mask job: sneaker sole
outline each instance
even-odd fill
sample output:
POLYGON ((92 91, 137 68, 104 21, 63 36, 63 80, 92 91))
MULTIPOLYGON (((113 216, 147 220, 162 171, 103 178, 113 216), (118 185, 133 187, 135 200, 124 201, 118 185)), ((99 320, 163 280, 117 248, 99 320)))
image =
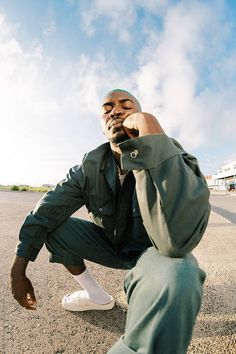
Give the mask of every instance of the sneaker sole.
POLYGON ((115 303, 115 301, 114 299, 110 302, 107 304, 100 304, 92 303, 92 302, 89 304, 69 304, 64 301, 63 302, 64 298, 62 301, 62 306, 65 310, 73 312, 91 311, 95 310, 96 311, 105 311, 110 310, 114 307, 115 303))

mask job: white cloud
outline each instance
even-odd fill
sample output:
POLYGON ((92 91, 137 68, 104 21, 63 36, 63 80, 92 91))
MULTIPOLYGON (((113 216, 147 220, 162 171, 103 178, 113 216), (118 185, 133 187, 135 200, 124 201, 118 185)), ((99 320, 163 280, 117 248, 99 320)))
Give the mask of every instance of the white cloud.
POLYGON ((36 43, 30 48, 23 48, 14 36, 14 32, 4 16, 0 14, 0 90, 1 94, 0 109, 0 151, 5 151, 0 157, 1 170, 0 175, 0 184, 13 183, 29 183, 33 184, 48 183, 54 183, 64 176, 67 171, 72 165, 80 163, 84 153, 104 141, 100 125, 100 101, 105 92, 116 86, 128 84, 128 78, 124 81, 118 73, 112 70, 112 64, 107 63, 102 56, 92 61, 82 53, 77 61, 65 64, 55 68, 54 58, 48 58, 41 45, 36 43), (109 72, 109 80, 106 79, 109 72))
POLYGON ((145 41, 138 54, 139 68, 130 75, 129 86, 140 98, 143 108, 158 115, 166 131, 179 139, 189 149, 196 149, 207 144, 207 146, 214 146, 216 140, 222 145, 228 137, 228 143, 232 143, 235 135, 231 128, 235 119, 236 107, 235 99, 233 97, 236 90, 236 82, 235 78, 236 66, 235 53, 229 53, 226 42, 232 37, 232 24, 224 19, 225 6, 224 2, 206 3, 199 1, 180 1, 176 3, 169 1, 144 1, 140 0, 112 2, 107 0, 96 0, 88 2, 90 9, 86 8, 85 25, 90 34, 95 33, 96 21, 101 18, 107 17, 111 29, 118 37, 122 41, 127 43, 136 38, 135 27, 137 23, 137 10, 141 9, 147 18, 143 30, 146 34, 145 41), (149 15, 155 15, 157 20, 162 17, 163 27, 158 30, 148 25, 149 15))
POLYGON ((100 18, 107 18, 110 26, 110 30, 117 35, 118 39, 122 42, 127 43, 131 42, 133 30, 137 23, 138 17, 137 11, 140 9, 148 13, 162 15, 166 9, 169 2, 168 0, 161 0, 157 1, 153 0, 145 1, 147 0, 135 0, 131 1, 127 0, 112 1, 106 0, 91 0, 84 3, 83 14, 82 16, 84 28, 88 35, 94 35, 96 27, 96 21, 100 18))
MULTIPOLYGON (((30 170, 42 165, 41 160, 46 153, 42 142, 51 134, 50 129, 55 121, 54 115, 57 110, 57 104, 52 98, 47 96, 48 90, 45 84, 45 76, 47 75, 48 63, 43 57, 42 47, 38 44, 35 44, 29 49, 25 51, 14 37, 14 30, 7 22, 4 16, 0 13, 0 90, 1 94, 0 109, 0 121, 1 127, 0 136, 1 165, 0 178, 0 183, 15 183, 19 182, 26 183, 30 170), (14 180, 16 175, 18 180, 14 180)), ((36 177, 34 183, 41 179, 36 177)), ((48 152, 50 156, 50 148, 48 152)))
POLYGON ((153 30, 147 23, 145 28, 146 40, 136 58, 139 67, 128 75, 118 71, 119 64, 101 56, 93 60, 81 53, 78 59, 72 62, 56 65, 56 58, 49 58, 40 43, 33 43, 30 48, 24 48, 14 35, 15 27, 8 24, 6 18, 0 14, 0 90, 1 94, 0 109, 0 151, 5 151, 0 157, 0 183, 54 183, 66 173, 67 169, 81 160, 83 154, 103 141, 99 120, 99 107, 101 98, 105 92, 118 87, 129 90, 139 98, 143 109, 157 115, 167 133, 178 138, 188 150, 203 147, 213 147, 223 143, 232 145, 232 149, 236 149, 235 128, 236 104, 235 98, 236 86, 236 56, 234 51, 225 52, 225 44, 232 34, 230 24, 225 22, 221 16, 222 8, 195 1, 190 3, 183 1, 175 5, 168 5, 167 1, 150 1, 146 3, 140 0, 132 2, 123 0, 119 2, 97 0, 90 2, 93 6, 87 13, 87 31, 96 30, 96 22, 104 13, 110 20, 111 31, 117 35, 119 39, 127 43, 137 20, 137 7, 142 8, 151 13, 163 16, 163 28, 153 30), (204 78, 205 72, 209 78, 204 78))
POLYGON ((143 104, 143 108, 158 114, 163 125, 168 133, 175 136, 190 149, 195 149, 206 144, 215 144, 214 139, 219 139, 219 143, 228 136, 235 135, 230 128, 236 115, 236 103, 232 96, 235 91, 235 83, 230 79, 226 86, 223 72, 228 73, 228 78, 235 70, 235 62, 232 57, 222 56, 219 50, 229 31, 227 26, 221 20, 220 8, 205 5, 195 2, 188 6, 185 1, 175 6, 170 7, 166 14, 162 32, 158 33, 151 33, 151 37, 157 40, 145 46, 139 55, 140 67, 135 76, 139 95, 143 104), (209 71, 209 80, 203 81, 202 76, 203 68, 209 71), (216 35, 219 44, 216 50, 211 46, 216 35), (211 62, 209 58, 211 54, 215 58, 211 62), (229 122, 226 125, 222 124, 222 120, 229 122), (216 76, 213 83, 212 79, 212 76, 216 76), (210 50, 216 51, 210 54, 210 50))
POLYGON ((129 42, 130 38, 130 32, 129 30, 135 22, 136 18, 133 5, 132 5, 125 0, 116 1, 98 0, 90 2, 89 10, 88 8, 83 14, 83 20, 84 28, 88 35, 93 35, 95 32, 95 28, 94 24, 99 17, 103 16, 111 19, 110 24, 110 29, 118 34, 119 39, 124 42, 129 42))
POLYGON ((77 64, 77 73, 67 65, 58 72, 54 71, 53 61, 43 53, 43 48, 38 44, 33 45, 30 49, 23 48, 14 36, 14 32, 4 16, 0 13, 0 90, 1 94, 0 109, 0 149, 1 153, 0 160, 1 169, 0 174, 0 183, 29 183, 38 184, 49 181, 54 183, 65 174, 67 169, 73 164, 79 163, 86 150, 86 143, 91 145, 93 141, 87 141, 85 131, 90 132, 92 124, 99 126, 91 109, 86 111, 87 103, 96 96, 93 90, 95 80, 89 72, 90 63, 85 63, 83 57, 77 64), (81 127, 82 116, 84 119, 81 127), (89 66, 86 73, 86 65, 89 66), (86 92, 85 87, 90 88, 86 92))

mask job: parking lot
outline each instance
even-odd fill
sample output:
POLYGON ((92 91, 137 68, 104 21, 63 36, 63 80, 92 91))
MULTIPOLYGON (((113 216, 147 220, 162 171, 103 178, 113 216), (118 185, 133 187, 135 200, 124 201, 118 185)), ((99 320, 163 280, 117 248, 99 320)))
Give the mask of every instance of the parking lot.
MULTIPOLYGON (((113 270, 89 263, 90 267, 96 277, 107 290, 116 298, 116 307, 111 311, 105 312, 72 313, 64 311, 60 304, 61 298, 67 293, 77 288, 77 284, 61 265, 49 264, 46 250, 42 251, 36 261, 30 264, 28 273, 33 283, 38 301, 38 311, 27 311, 19 306, 12 297, 9 286, 9 271, 20 226, 26 215, 34 206, 41 195, 37 193, 23 192, 8 192, 0 191, 0 246, 1 268, 0 307, 0 354, 19 354, 24 353, 33 354, 50 353, 86 354, 90 353, 99 354, 105 353, 122 334, 124 330, 127 305, 125 301, 123 290, 124 271, 113 270)), ((236 265, 235 261, 236 241, 236 194, 220 193, 213 193, 211 197, 212 211, 208 227, 203 239, 194 252, 201 266, 207 273, 204 300, 197 321, 192 342, 189 348, 188 354, 234 354, 236 350, 236 341, 235 326, 236 322, 235 307, 235 283, 236 265)), ((86 211, 81 209, 80 216, 87 217, 86 211)))

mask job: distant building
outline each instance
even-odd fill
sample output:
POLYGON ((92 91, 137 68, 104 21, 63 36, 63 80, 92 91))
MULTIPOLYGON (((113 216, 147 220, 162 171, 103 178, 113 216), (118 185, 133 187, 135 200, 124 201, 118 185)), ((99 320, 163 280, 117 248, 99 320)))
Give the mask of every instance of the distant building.
POLYGON ((42 187, 47 188, 52 188, 55 186, 51 184, 42 184, 42 187))
POLYGON ((209 175, 205 176, 208 187, 210 189, 214 190, 215 188, 215 181, 213 175, 209 175))
POLYGON ((229 164, 225 165, 219 169, 219 170, 214 176, 213 174, 214 184, 214 189, 217 190, 236 190, 236 161, 234 161, 229 164))

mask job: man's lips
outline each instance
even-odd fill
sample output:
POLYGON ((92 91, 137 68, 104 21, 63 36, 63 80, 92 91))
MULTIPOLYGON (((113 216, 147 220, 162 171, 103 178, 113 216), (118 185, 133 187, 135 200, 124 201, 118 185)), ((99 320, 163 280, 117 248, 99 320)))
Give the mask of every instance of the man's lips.
POLYGON ((112 120, 110 123, 109 122, 107 126, 108 130, 113 129, 117 129, 122 127, 123 125, 123 120, 121 119, 116 119, 112 120))

